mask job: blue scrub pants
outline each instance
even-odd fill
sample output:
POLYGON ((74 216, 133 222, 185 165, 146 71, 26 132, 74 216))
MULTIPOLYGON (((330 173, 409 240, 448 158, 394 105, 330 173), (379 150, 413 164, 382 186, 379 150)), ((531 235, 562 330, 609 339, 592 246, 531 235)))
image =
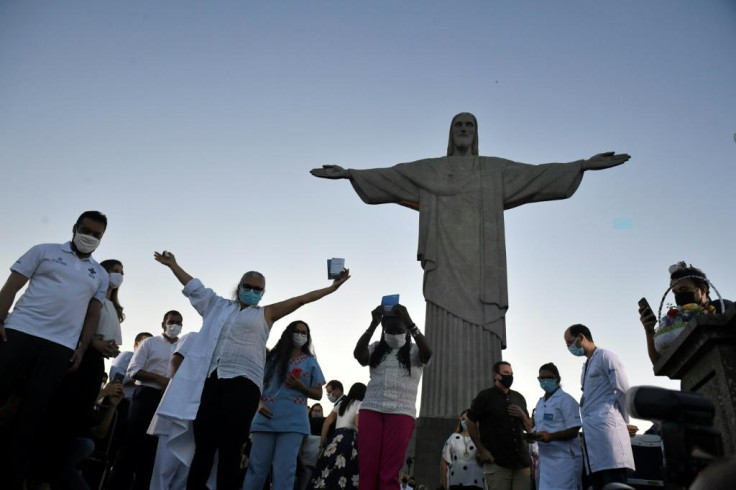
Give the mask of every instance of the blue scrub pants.
POLYGON ((293 490, 296 470, 298 453, 305 435, 300 433, 292 432, 252 432, 252 445, 244 488, 246 490, 262 490, 273 465, 272 482, 272 490, 293 490))

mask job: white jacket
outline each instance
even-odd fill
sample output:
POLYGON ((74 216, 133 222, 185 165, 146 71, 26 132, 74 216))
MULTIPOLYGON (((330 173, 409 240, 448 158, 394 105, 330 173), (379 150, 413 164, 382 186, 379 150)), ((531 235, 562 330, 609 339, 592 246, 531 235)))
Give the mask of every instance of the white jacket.
POLYGON ((192 425, 198 411, 202 390, 217 342, 225 321, 231 313, 240 309, 239 304, 216 295, 211 289, 205 288, 199 279, 191 279, 183 289, 183 294, 189 298, 192 305, 203 318, 203 325, 176 374, 170 381, 148 429, 148 434, 168 437, 167 446, 174 455, 187 466, 191 464, 195 447, 192 425))
POLYGON ((626 410, 625 397, 629 384, 623 365, 617 356, 611 352, 597 347, 591 357, 584 365, 581 380, 583 391, 583 397, 580 404, 585 446, 584 463, 589 473, 609 469, 626 468, 635 469, 631 440, 627 429, 628 417, 626 410))

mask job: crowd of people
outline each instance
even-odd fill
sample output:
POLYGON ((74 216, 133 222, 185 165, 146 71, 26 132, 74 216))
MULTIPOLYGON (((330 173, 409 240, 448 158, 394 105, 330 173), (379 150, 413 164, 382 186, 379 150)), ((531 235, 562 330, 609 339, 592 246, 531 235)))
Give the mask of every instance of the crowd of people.
MULTIPOLYGON (((403 305, 375 307, 367 330, 358 338, 353 354, 359 364, 369 369, 370 382, 353 384, 346 393, 340 380, 327 381, 313 351, 311 326, 298 319, 285 327, 272 350, 265 347, 275 321, 338 290, 351 276, 346 269, 328 286, 263 306, 267 278, 253 270, 241 275, 232 298, 222 297, 184 270, 171 252, 154 253, 154 259, 171 270, 202 321, 199 331, 181 336, 185 317, 175 309, 164 313, 159 333, 139 332, 132 352, 119 352, 125 315, 118 296, 125 273, 120 260, 96 261, 92 256, 105 232, 108 219, 98 211, 86 211, 75 222, 70 242, 32 246, 14 265, 0 293, 0 483, 7 489, 51 488, 168 489, 362 489, 408 488, 413 482, 409 475, 400 476, 416 416, 417 391, 424 367, 432 360, 432 348, 403 305), (323 388, 333 406, 327 415, 320 402, 323 388), (104 359, 113 359, 109 377, 104 370, 104 359), (16 294, 27 284, 27 289, 16 302, 16 294)), ((458 418, 457 426, 441 450, 441 485, 447 489, 561 489, 602 488, 609 482, 623 482, 634 465, 630 437, 637 429, 629 425, 624 399, 629 386, 623 365, 615 354, 596 345, 590 328, 576 323, 562 332, 570 354, 584 358, 581 380, 584 395, 579 402, 562 389, 559 369, 551 362, 539 367, 538 380, 543 394, 530 416, 525 396, 511 389, 514 380, 512 364, 503 360, 492 366, 492 386, 478 393, 458 418)), ((671 285, 677 303, 711 305, 707 278, 701 270, 680 264, 671 271, 671 285)), ((653 364, 658 358, 651 339, 657 319, 647 305, 639 310, 653 364)))
POLYGON ((243 273, 232 299, 220 296, 183 270, 172 252, 154 253, 154 259, 169 268, 184 288, 183 293, 203 319, 200 330, 181 336, 184 316, 175 309, 165 312, 158 335, 143 331, 136 336, 134 351, 121 353, 123 312, 118 296, 125 272, 119 260, 96 261, 92 256, 107 228, 107 217, 98 211, 87 211, 77 219, 69 243, 35 245, 14 264, 0 295, 0 474, 3 489, 84 489, 91 485, 113 489, 147 488, 230 489, 293 489, 298 474, 301 488, 357 487, 374 488, 396 482, 414 425, 416 396, 423 369, 433 353, 404 306, 398 305, 387 311, 381 305, 372 312, 369 328, 357 343, 354 357, 371 371, 368 386, 357 383, 345 394, 338 380, 328 383, 328 398, 335 404, 326 424, 315 428, 320 442, 312 465, 300 463, 305 438, 313 431, 306 400, 321 400, 325 379, 313 351, 310 327, 302 320, 290 322, 270 352, 265 346, 275 321, 338 290, 351 276, 346 268, 329 286, 264 306, 259 305, 265 293, 266 278, 256 270, 243 273), (108 382, 103 386, 105 359, 113 359, 108 382), (380 340, 369 342, 380 324, 380 340), (96 460, 102 467, 93 472, 88 466, 96 460), (16 303, 16 295, 28 283, 28 288, 16 303), (359 409, 362 431, 357 431, 359 409))

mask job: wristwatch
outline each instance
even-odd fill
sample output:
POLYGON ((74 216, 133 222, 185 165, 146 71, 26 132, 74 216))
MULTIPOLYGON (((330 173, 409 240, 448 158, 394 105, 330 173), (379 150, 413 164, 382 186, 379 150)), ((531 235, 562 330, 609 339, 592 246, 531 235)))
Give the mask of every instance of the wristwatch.
POLYGON ((412 325, 409 329, 410 334, 415 337, 417 335, 420 333, 418 327, 417 328, 416 324, 412 324, 412 325))

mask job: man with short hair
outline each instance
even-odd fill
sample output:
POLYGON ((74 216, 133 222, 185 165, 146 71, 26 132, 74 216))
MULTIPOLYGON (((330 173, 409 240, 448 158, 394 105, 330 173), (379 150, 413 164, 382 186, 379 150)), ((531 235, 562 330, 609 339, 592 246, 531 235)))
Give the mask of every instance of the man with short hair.
POLYGON ((331 380, 326 384, 325 389, 327 396, 328 400, 335 405, 343 398, 344 394, 344 390, 343 385, 340 381, 336 380, 331 380))
POLYGON ((131 399, 134 391, 135 380, 131 379, 127 374, 128 367, 135 351, 137 350, 139 345, 146 339, 153 336, 150 332, 139 332, 134 339, 134 351, 124 351, 114 358, 111 364, 109 378, 111 380, 118 374, 123 375, 123 385, 124 397, 127 399, 131 399))
POLYGON ((635 469, 629 431, 627 425, 629 417, 627 412, 625 400, 629 384, 623 365, 614 353, 597 347, 588 328, 580 323, 568 328, 564 333, 564 339, 568 349, 573 355, 586 358, 583 368, 581 385, 583 393, 580 404, 583 432, 584 465, 593 485, 594 490, 601 490, 610 482, 626 483, 627 469, 635 469))
MULTIPOLYGON (((326 390, 328 400, 332 403, 335 408, 344 397, 344 390, 343 385, 340 381, 332 379, 325 386, 325 392, 326 390)), ((326 434, 325 443, 329 442, 335 430, 336 424, 336 418, 331 423, 329 417, 324 419, 322 430, 322 434, 326 434)))
POLYGON ((150 485, 157 445, 157 438, 146 433, 170 379, 170 364, 183 323, 182 315, 178 311, 172 310, 165 313, 161 326, 163 331, 161 335, 144 339, 133 354, 127 372, 128 376, 137 381, 128 415, 126 439, 122 446, 111 477, 111 488, 116 489, 128 489, 132 480, 134 489, 147 490, 150 485))
POLYGON ((85 211, 72 227, 73 237, 71 241, 61 244, 42 244, 32 247, 11 268, 11 273, 0 292, 0 407, 12 395, 19 395, 20 403, 17 422, 0 429, 0 473, 7 488, 18 488, 29 471, 36 441, 36 427, 66 372, 76 370, 98 326, 101 310, 108 284, 108 274, 91 256, 106 231, 107 217, 98 211, 85 211), (27 283, 28 288, 17 302, 12 312, 8 314, 17 294, 27 283))
POLYGON ((484 479, 488 490, 528 490, 530 486, 530 459, 528 446, 523 433, 531 431, 533 423, 528 414, 525 398, 519 393, 510 389, 513 382, 513 371, 510 363, 503 361, 494 363, 493 370, 494 386, 480 392, 473 401, 471 407, 467 413, 467 425, 469 433, 477 449, 478 456, 483 464, 484 479))

